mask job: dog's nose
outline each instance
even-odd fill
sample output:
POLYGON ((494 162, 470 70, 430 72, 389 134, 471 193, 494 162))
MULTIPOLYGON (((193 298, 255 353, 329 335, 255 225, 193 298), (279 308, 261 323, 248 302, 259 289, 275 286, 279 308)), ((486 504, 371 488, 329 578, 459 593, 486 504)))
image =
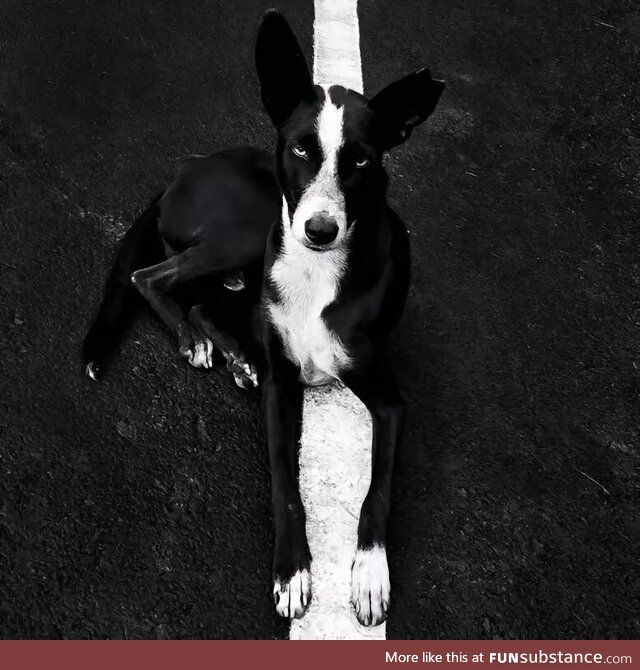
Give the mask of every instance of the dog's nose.
POLYGON ((321 212, 316 214, 306 221, 305 226, 305 233, 310 242, 315 245, 324 246, 334 241, 338 233, 338 226, 336 220, 326 212, 321 212))

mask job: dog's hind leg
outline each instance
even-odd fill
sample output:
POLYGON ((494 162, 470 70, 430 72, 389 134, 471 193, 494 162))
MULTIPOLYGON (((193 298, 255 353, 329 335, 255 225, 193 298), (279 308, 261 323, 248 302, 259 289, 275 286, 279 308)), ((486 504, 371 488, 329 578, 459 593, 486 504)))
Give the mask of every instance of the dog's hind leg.
POLYGON ((198 304, 190 310, 188 318, 189 323, 201 331, 209 338, 224 357, 229 371, 233 374, 236 384, 243 389, 258 387, 257 369, 254 365, 248 362, 241 349, 240 345, 234 336, 222 330, 215 324, 203 304, 198 304))
MULTIPOLYGON (((180 353, 195 367, 212 367, 213 342, 197 326, 188 322, 182 309, 169 292, 185 282, 210 274, 217 274, 215 264, 209 254, 196 246, 155 265, 138 270, 132 274, 131 281, 178 340, 180 353)), ((221 268, 222 272, 229 268, 221 268)))

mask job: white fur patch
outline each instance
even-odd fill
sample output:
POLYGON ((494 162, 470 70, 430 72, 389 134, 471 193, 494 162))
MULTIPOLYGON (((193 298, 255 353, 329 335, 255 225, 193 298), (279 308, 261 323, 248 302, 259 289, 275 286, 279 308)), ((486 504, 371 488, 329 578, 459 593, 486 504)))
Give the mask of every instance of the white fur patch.
POLYGON ((325 99, 323 106, 316 122, 316 126, 325 163, 329 166, 332 172, 336 172, 337 162, 337 153, 344 141, 343 132, 343 107, 337 107, 330 98, 329 87, 324 87, 325 99))
POLYGON ((377 545, 370 549, 357 551, 352 567, 351 584, 351 599, 356 611, 357 618, 363 625, 377 625, 385 620, 390 601, 390 586, 388 564, 384 546, 377 545))
POLYGON ((331 100, 328 92, 325 88, 325 100, 316 122, 316 129, 322 153, 322 162, 318 173, 306 188, 293 215, 293 233, 299 242, 305 241, 305 224, 315 214, 325 212, 335 219, 338 226, 338 233, 336 238, 327 248, 335 248, 339 246, 347 233, 347 224, 344 195, 340 186, 338 176, 338 153, 344 141, 343 132, 343 108, 336 106, 331 100))
MULTIPOLYGON (((347 249, 341 248, 320 252, 307 248, 296 240, 286 218, 283 223, 283 250, 272 266, 270 275, 279 292, 280 302, 268 302, 267 307, 272 321, 282 338, 288 357, 301 367, 301 381, 309 385, 323 384, 339 378, 340 371, 350 364, 350 358, 339 337, 328 329, 321 315, 325 307, 335 300, 339 284, 345 269, 347 249)), ((283 201, 283 217, 287 217, 287 206, 283 201)))
POLYGON ((305 569, 296 572, 288 582, 275 582, 273 591, 275 604, 277 613, 281 616, 292 619, 301 617, 304 613, 311 599, 311 579, 309 571, 305 569))

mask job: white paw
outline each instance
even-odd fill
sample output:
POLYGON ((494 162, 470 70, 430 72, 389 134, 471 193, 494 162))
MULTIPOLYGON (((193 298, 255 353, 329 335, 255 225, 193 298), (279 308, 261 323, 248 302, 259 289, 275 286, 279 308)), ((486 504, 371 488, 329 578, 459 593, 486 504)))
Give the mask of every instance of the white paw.
POLYGON ((292 619, 299 618, 303 616, 311 600, 311 579, 309 571, 306 569, 296 572, 288 582, 275 581, 273 593, 277 613, 281 616, 292 619))
POLYGON ((197 368, 201 367, 208 368, 212 367, 213 344, 208 338, 203 341, 197 341, 194 348, 190 353, 188 357, 188 360, 191 365, 197 368))
POLYGON ((258 381, 257 370, 255 366, 246 362, 243 358, 230 355, 227 358, 227 367, 232 372, 236 384, 241 388, 245 389, 258 387, 258 381))
POLYGON ((242 363, 242 372, 238 373, 234 372, 234 378, 237 385, 242 388, 248 388, 252 386, 257 389, 258 385, 257 372, 255 367, 247 363, 242 363))
POLYGON ((358 549, 352 565, 351 586, 351 599, 355 609, 358 621, 365 626, 380 624, 385 620, 390 601, 390 588, 388 564, 384 546, 377 545, 370 549, 358 549))

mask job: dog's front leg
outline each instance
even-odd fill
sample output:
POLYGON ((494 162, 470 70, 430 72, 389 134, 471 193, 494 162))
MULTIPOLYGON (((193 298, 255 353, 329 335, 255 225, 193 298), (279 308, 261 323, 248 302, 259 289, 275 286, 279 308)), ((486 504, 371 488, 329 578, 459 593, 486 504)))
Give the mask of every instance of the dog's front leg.
POLYGON ((361 509, 358 530, 358 544, 351 575, 352 599, 359 622, 364 625, 376 625, 385 620, 390 600, 390 590, 389 573, 386 552, 386 532, 390 503, 391 486, 394 457, 401 438, 404 421, 404 406, 394 378, 382 351, 364 353, 357 357, 358 364, 342 377, 344 382, 362 401, 371 413, 373 431, 371 484, 361 509))
POLYGON ((311 600, 310 568, 311 558, 306 535, 305 514, 298 486, 298 447, 301 434, 303 387, 298 379, 299 369, 284 356, 280 339, 276 333, 270 332, 266 347, 267 369, 263 387, 263 404, 270 458, 275 535, 273 570, 275 603, 278 614, 290 618, 299 618, 304 614, 311 600))

